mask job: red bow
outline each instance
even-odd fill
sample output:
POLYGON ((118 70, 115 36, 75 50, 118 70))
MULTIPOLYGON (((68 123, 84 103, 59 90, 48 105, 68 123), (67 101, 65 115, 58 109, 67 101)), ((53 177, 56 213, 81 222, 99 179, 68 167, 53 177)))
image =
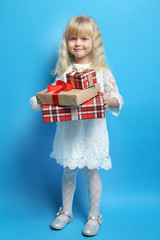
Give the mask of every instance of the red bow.
POLYGON ((72 90, 72 88, 71 84, 67 83, 65 83, 65 82, 61 80, 57 80, 56 83, 56 85, 48 85, 47 87, 47 91, 49 92, 53 92, 52 97, 53 101, 53 105, 59 105, 59 101, 58 94, 62 91, 68 91, 72 90))
POLYGON ((72 90, 72 88, 71 84, 67 83, 65 83, 65 82, 61 80, 57 80, 56 83, 56 85, 48 85, 47 90, 49 91, 47 92, 52 92, 56 90, 57 89, 58 90, 59 89, 63 89, 60 91, 68 91, 72 90), (57 86, 61 86, 61 88, 57 88, 57 86))

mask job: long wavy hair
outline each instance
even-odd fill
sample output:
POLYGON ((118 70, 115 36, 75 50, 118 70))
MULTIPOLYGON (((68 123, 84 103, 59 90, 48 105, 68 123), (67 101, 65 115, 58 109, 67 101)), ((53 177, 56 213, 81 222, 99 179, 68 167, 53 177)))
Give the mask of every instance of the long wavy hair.
POLYGON ((70 19, 64 30, 63 36, 61 42, 59 50, 58 59, 55 70, 54 69, 52 73, 55 75, 57 74, 59 76, 63 74, 67 69, 74 61, 74 57, 68 50, 67 44, 68 40, 68 38, 74 34, 74 35, 83 34, 88 34, 92 39, 93 43, 93 47, 91 53, 90 68, 97 70, 109 68, 106 62, 102 37, 100 31, 96 22, 92 17, 90 17, 83 15, 79 15, 70 19))

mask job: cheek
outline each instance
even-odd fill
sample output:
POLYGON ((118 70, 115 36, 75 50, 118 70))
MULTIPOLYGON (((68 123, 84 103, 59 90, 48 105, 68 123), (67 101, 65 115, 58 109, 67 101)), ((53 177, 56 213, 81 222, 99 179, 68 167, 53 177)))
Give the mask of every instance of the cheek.
POLYGON ((90 50, 91 52, 93 48, 93 45, 91 43, 90 50))
POLYGON ((70 43, 68 43, 67 46, 68 50, 70 47, 70 43))
POLYGON ((88 49, 91 51, 93 47, 93 45, 92 40, 88 45, 88 49))
POLYGON ((91 52, 93 47, 92 43, 87 46, 88 51, 90 51, 91 52))
POLYGON ((72 43, 68 43, 68 45, 67 46, 69 51, 72 51, 73 45, 72 43))

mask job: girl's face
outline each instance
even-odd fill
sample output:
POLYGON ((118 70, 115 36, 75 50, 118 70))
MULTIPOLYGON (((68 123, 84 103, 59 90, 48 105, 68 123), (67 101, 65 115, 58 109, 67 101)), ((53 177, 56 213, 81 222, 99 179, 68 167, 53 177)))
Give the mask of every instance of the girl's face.
POLYGON ((92 49, 93 45, 92 38, 86 34, 80 34, 78 35, 73 35, 69 36, 68 41, 68 49, 70 53, 74 56, 74 59, 75 63, 84 64, 86 64, 90 62, 90 56, 92 49))

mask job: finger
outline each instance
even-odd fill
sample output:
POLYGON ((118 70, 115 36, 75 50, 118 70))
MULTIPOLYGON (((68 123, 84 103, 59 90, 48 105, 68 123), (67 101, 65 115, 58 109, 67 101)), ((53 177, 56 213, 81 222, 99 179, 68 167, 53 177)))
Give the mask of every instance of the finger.
POLYGON ((104 110, 105 111, 109 108, 105 107, 104 110))
POLYGON ((96 92, 100 93, 102 96, 105 95, 105 93, 99 90, 99 91, 96 92))

